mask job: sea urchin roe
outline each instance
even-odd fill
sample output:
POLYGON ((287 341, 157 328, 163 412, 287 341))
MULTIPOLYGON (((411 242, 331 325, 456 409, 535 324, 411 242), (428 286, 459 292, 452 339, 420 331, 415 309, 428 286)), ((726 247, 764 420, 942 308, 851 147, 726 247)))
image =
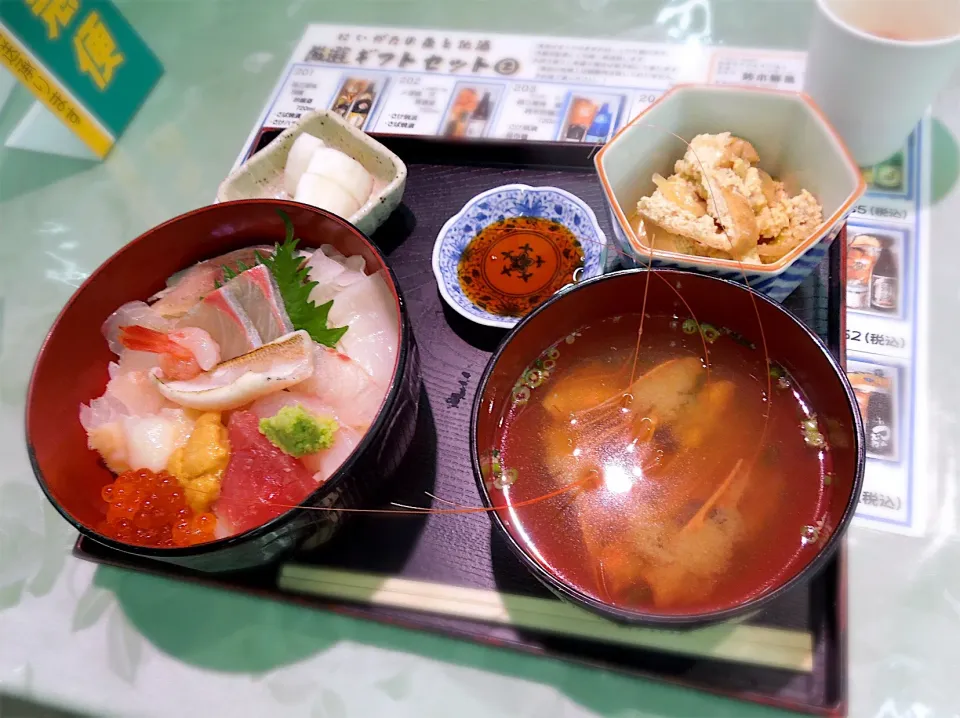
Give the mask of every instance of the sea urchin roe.
POLYGON ((190 509, 199 514, 208 511, 219 496, 221 477, 228 463, 230 450, 226 429, 221 422, 220 412, 206 412, 199 417, 189 438, 184 446, 174 451, 166 468, 179 482, 185 491, 185 497, 190 509))
POLYGON ((204 516, 209 516, 215 522, 212 514, 194 515, 187 506, 183 490, 176 479, 166 472, 155 473, 146 469, 126 471, 101 489, 101 496, 108 505, 105 519, 99 527, 100 532, 107 537, 126 543, 143 546, 164 548, 187 545, 213 539, 213 528, 207 529, 207 521, 197 521, 204 516), (187 530, 174 531, 184 520, 188 521, 187 530))

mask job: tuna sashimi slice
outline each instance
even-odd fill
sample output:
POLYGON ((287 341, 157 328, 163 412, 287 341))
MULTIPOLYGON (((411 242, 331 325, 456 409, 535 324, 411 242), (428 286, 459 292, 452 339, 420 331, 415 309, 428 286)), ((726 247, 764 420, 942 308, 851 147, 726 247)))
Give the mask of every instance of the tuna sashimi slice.
POLYGON ((259 430, 259 419, 250 411, 235 411, 228 421, 228 433, 231 450, 229 462, 223 477, 219 499, 214 508, 219 520, 228 524, 234 533, 246 531, 261 525, 300 503, 317 487, 311 472, 301 462, 286 454, 271 443, 259 430))
POLYGON ((224 284, 224 289, 235 298, 247 315, 258 332, 263 342, 270 342, 293 331, 293 327, 283 303, 279 288, 269 268, 264 265, 257 265, 224 284))
POLYGON ((262 346, 264 342, 249 316, 235 296, 224 286, 208 294, 182 318, 177 323, 177 328, 194 327, 205 330, 219 345, 221 361, 227 361, 262 346))

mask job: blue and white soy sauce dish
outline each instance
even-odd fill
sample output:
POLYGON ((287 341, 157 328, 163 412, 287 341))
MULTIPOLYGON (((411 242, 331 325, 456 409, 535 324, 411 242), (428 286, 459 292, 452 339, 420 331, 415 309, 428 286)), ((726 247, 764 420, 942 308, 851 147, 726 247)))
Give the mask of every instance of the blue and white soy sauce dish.
POLYGON ((536 187, 520 184, 511 184, 494 188, 477 195, 444 224, 437 237, 432 258, 433 269, 442 297, 457 313, 478 324, 508 329, 555 293, 604 272, 607 241, 592 209, 575 195, 555 187, 536 187))

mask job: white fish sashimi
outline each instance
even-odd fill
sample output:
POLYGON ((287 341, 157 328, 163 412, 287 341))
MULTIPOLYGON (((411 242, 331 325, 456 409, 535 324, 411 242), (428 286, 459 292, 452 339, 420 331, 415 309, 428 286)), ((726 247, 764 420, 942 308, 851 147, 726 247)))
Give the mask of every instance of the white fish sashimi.
POLYGON ((338 349, 362 366, 378 385, 389 386, 394 371, 399 340, 399 320, 396 300, 389 288, 382 270, 350 285, 338 294, 328 316, 328 326, 349 326, 348 330, 341 339, 338 349))
POLYGON ((350 426, 365 431, 373 421, 386 394, 386 388, 377 384, 366 370, 359 364, 346 355, 325 346, 314 344, 314 371, 310 378, 298 385, 297 390, 305 393, 332 407, 341 421, 350 426))
POLYGON ((171 404, 157 389, 151 377, 150 370, 140 370, 120 373, 108 382, 105 395, 115 398, 124 405, 129 415, 134 416, 141 416, 155 413, 164 408, 171 408, 171 404))
POLYGON ((295 196, 297 188, 301 178, 305 172, 315 151, 326 146, 324 142, 318 138, 307 133, 303 133, 297 137, 292 145, 287 158, 284 173, 284 187, 286 192, 291 198, 295 196))
POLYGON ((335 435, 334 444, 330 449, 306 455, 301 458, 307 469, 314 472, 314 479, 319 483, 326 481, 336 472, 357 446, 362 437, 361 433, 347 426, 341 425, 335 435))
POLYGON ((172 322, 162 316, 154 309, 142 301, 130 301, 117 308, 104 322, 101 330, 108 343, 109 347, 115 354, 119 355, 125 350, 119 339, 119 333, 120 327, 137 325, 163 332, 169 332, 172 328, 172 322))
POLYGON ((365 204, 370 195, 373 185, 373 176, 357 160, 338 150, 328 147, 321 147, 314 150, 305 174, 324 177, 332 181, 353 197, 359 207, 365 204))
POLYGON ((250 410, 260 419, 273 417, 282 409, 287 406, 301 405, 306 410, 317 416, 331 417, 340 422, 340 418, 334 408, 316 397, 299 391, 299 386, 294 389, 277 392, 260 398, 251 405, 250 410))
POLYGON ((108 369, 110 378, 134 371, 147 371, 159 365, 159 355, 151 352, 139 351, 125 349, 120 353, 118 362, 109 362, 108 369))
POLYGON ((343 264, 330 257, 320 249, 311 254, 307 262, 308 274, 310 281, 315 281, 323 285, 332 281, 345 270, 343 264))

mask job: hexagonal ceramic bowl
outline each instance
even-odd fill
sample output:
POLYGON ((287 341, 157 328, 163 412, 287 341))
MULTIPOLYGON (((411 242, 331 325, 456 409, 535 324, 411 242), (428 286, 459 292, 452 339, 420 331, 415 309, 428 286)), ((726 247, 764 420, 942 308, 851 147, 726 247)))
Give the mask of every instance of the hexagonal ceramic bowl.
POLYGON ((293 125, 285 130, 263 149, 251 157, 227 177, 218 188, 217 201, 272 198, 292 200, 283 188, 283 173, 290 150, 297 137, 305 132, 321 139, 330 147, 342 151, 357 160, 374 178, 373 190, 366 203, 346 220, 369 236, 391 213, 399 204, 405 187, 407 168, 401 159, 381 143, 346 122, 338 114, 325 110, 305 114, 293 125))
POLYGON ((647 266, 651 251, 640 243, 629 220, 640 198, 654 192, 653 173, 670 176, 674 163, 686 152, 686 144, 673 134, 689 140, 698 134, 728 131, 751 142, 761 156, 759 166, 777 179, 784 181, 791 196, 805 188, 823 205, 824 222, 813 235, 776 263, 741 267, 736 261, 686 255, 657 249, 652 251, 653 266, 691 270, 744 283, 780 302, 789 295, 823 259, 832 241, 836 238, 854 204, 867 188, 859 169, 841 139, 810 98, 802 94, 732 86, 681 85, 673 88, 616 134, 594 158, 611 214, 617 247, 628 265, 647 266))

